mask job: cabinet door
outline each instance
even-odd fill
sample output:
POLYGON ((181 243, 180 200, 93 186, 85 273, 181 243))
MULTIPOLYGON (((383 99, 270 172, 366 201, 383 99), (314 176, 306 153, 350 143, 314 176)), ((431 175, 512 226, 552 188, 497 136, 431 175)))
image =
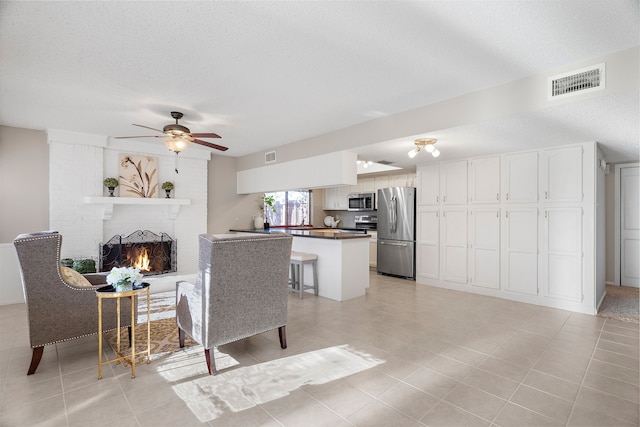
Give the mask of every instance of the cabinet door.
POLYGON ((389 187, 402 187, 407 186, 407 175, 405 174, 399 174, 395 175, 390 175, 389 178, 389 187))
POLYGON ((543 260, 544 288, 544 295, 549 297, 580 302, 582 301, 582 208, 546 208, 544 214, 544 245, 542 253, 543 260))
POLYGON ((436 205, 439 203, 440 193, 440 167, 437 163, 436 165, 420 166, 418 167, 417 176, 418 181, 417 188, 418 199, 417 201, 419 205, 436 205))
POLYGON ((500 211, 497 207, 490 209, 474 209, 470 211, 469 218, 469 255, 470 275, 469 280, 472 285, 496 289, 500 289, 500 211))
POLYGON ((441 221, 442 237, 442 278, 445 280, 462 283, 467 283, 467 209, 466 208, 448 208, 443 210, 441 221))
POLYGON ((362 179, 358 179, 358 184, 359 192, 372 192, 376 191, 375 187, 374 178, 360 178, 362 179))
POLYGON ((503 183, 504 193, 504 200, 508 203, 536 203, 538 200, 538 152, 523 153, 504 155, 504 179, 503 183))
POLYGON ((407 183, 406 185, 410 187, 416 187, 417 183, 417 174, 413 173, 414 174, 407 174, 407 183))
POLYGON ((502 278, 501 282, 506 290, 525 294, 538 295, 538 208, 510 208, 504 211, 502 227, 502 278))
POLYGON ((376 209, 378 208, 378 191, 379 189, 388 188, 389 186, 389 180, 388 176, 380 176, 374 178, 375 191, 376 195, 375 201, 376 209))
POLYGON ((418 230, 417 261, 416 267, 418 276, 429 278, 438 279, 439 275, 439 251, 440 221, 439 208, 427 208, 423 207, 418 209, 418 221, 417 226, 418 230))
POLYGON ((335 210, 348 210, 348 195, 351 191, 351 186, 341 186, 336 188, 337 192, 337 197, 335 205, 335 210))
POLYGON ((583 197, 583 181, 582 176, 583 154, 583 150, 582 146, 569 147, 545 150, 543 152, 542 183, 542 187, 544 191, 544 200, 547 202, 581 202, 583 197))
POLYGON ((332 187, 333 188, 325 188, 324 191, 324 198, 323 209, 327 210, 331 210, 335 209, 336 191, 336 189, 332 187))
POLYGON ((441 180, 443 203, 448 204, 467 204, 467 160, 463 161, 453 162, 442 164, 441 171, 441 180))
POLYGON ((496 157, 477 159, 471 161, 469 165, 469 200, 471 203, 496 204, 500 202, 500 157, 496 157))

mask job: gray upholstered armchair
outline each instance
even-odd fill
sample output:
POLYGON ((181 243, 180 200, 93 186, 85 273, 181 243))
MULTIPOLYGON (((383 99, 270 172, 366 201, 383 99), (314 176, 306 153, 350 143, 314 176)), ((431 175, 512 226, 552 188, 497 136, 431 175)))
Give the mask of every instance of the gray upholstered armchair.
MULTIPOLYGON (((98 333, 97 297, 94 291, 101 286, 106 286, 106 274, 87 274, 83 275, 66 268, 61 269, 60 260, 62 236, 55 231, 18 235, 14 241, 18 258, 28 315, 30 342, 33 352, 27 375, 35 373, 43 354, 44 346, 98 333)), ((108 299, 103 305, 103 331, 116 328, 116 309, 115 300, 108 299)), ((128 326, 130 333, 131 317, 131 300, 124 298, 121 304, 122 317, 121 326, 128 326)))
POLYGON ((199 270, 196 283, 178 282, 176 286, 176 317, 179 330, 180 347, 184 346, 185 332, 203 346, 209 374, 214 375, 216 371, 212 348, 235 341, 278 328, 281 348, 286 349, 286 333, 288 294, 288 272, 290 260, 292 237, 284 233, 266 234, 241 234, 199 235, 199 270))

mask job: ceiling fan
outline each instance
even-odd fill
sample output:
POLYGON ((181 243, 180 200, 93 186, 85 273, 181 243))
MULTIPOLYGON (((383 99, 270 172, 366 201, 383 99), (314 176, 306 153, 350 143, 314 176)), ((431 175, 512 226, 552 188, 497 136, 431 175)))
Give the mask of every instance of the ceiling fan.
POLYGON ((116 139, 156 137, 157 138, 165 138, 164 142, 169 149, 177 154, 186 149, 191 142, 214 149, 222 151, 228 150, 228 147, 226 147, 201 140, 197 138, 222 138, 214 133, 191 133, 188 128, 178 123, 178 120, 183 117, 183 113, 174 111, 170 113, 177 123, 165 125, 161 130, 137 124, 132 125, 163 133, 162 135, 148 136, 137 136, 115 137, 116 139))

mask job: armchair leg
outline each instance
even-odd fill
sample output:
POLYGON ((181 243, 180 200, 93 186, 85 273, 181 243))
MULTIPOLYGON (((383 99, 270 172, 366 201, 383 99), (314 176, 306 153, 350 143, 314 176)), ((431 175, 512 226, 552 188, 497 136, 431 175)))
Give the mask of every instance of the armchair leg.
POLYGON ((185 333, 182 329, 178 327, 179 337, 179 346, 180 348, 184 348, 185 342, 185 333))
POLYGON ((215 375, 217 372, 215 364, 215 358, 213 357, 213 353, 214 353, 213 349, 204 349, 206 362, 209 374, 210 375, 215 375))
POLYGON ((34 374, 41 360, 43 354, 44 346, 39 346, 41 347, 37 347, 33 348, 32 357, 29 369, 27 375, 31 375, 34 374))
POLYGON ((279 337, 280 343, 282 349, 286 349, 287 348, 286 335, 286 325, 278 328, 279 337))

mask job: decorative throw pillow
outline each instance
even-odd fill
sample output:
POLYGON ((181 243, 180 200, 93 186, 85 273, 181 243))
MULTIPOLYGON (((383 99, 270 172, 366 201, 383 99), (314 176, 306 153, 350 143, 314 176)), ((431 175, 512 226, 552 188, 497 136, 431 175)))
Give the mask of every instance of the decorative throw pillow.
POLYGON ((80 287, 92 287, 92 284, 81 274, 69 267, 61 266, 61 274, 63 279, 68 283, 75 286, 80 287))

